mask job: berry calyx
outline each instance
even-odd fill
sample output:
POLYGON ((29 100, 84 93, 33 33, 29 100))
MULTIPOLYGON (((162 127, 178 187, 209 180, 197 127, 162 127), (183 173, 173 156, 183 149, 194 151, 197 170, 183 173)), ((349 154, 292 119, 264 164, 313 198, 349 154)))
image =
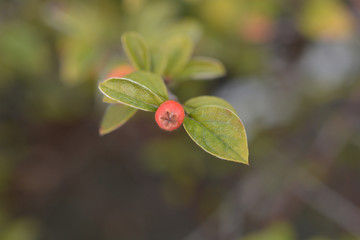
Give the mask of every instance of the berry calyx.
POLYGON ((165 130, 168 131, 173 131, 180 127, 183 122, 184 118, 185 115, 184 110, 181 104, 175 101, 171 100, 170 100, 161 104, 157 110, 155 114, 155 119, 160 128, 165 130))

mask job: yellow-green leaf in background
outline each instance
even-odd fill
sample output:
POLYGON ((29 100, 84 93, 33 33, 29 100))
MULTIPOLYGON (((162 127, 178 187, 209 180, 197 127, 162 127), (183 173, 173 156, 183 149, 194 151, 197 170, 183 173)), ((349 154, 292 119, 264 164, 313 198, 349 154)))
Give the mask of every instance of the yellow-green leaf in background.
POLYGON ((137 109, 121 104, 112 104, 108 106, 106 111, 103 117, 99 131, 100 135, 104 135, 113 131, 120 127, 124 124, 136 113, 137 109))
POLYGON ((173 36, 181 34, 184 35, 189 36, 192 41, 196 43, 200 40, 203 30, 201 25, 198 20, 199 19, 191 18, 183 18, 183 19, 169 26, 169 29, 165 29, 165 30, 168 35, 169 36, 173 36))
POLYGON ((141 35, 135 32, 127 32, 122 35, 122 41, 123 47, 126 53, 132 64, 136 69, 141 70, 150 70, 150 56, 147 44, 141 35))
POLYGON ((239 240, 293 240, 297 239, 294 229, 290 223, 278 221, 274 223, 273 223, 269 226, 262 229, 258 231, 252 232, 249 234, 238 239, 239 240))
POLYGON ((2 229, 0 233, 0 239, 3 240, 34 240, 39 238, 40 234, 40 227, 39 223, 35 220, 31 218, 21 218, 7 223, 5 228, 2 227, 2 229))
POLYGON ((159 105, 168 99, 168 95, 166 87, 162 79, 156 74, 144 71, 137 71, 120 78, 110 78, 99 84, 99 88, 102 93, 109 98, 117 101, 126 105, 146 111, 156 111, 159 105))
POLYGON ((220 77, 224 75, 225 73, 225 69, 222 63, 219 61, 215 59, 207 57, 194 57, 194 58, 190 60, 181 73, 174 78, 177 80, 201 80, 212 79, 220 77))
POLYGON ((177 35, 169 40, 165 45, 165 53, 167 57, 167 65, 165 69, 165 76, 169 77, 173 77, 177 74, 181 72, 187 64, 193 52, 194 45, 192 41, 188 36, 182 35, 177 35))
POLYGON ((305 1, 301 8, 299 12, 298 21, 298 29, 305 35, 310 38, 331 39, 346 39, 353 35, 355 27, 355 22, 354 18, 348 9, 347 5, 344 1, 338 0, 318 0, 314 1, 305 1))
POLYGON ((157 48, 151 49, 151 71, 157 74, 162 75, 163 75, 166 66, 166 62, 167 60, 163 50, 159 47, 155 47, 157 48))
POLYGON ((247 139, 244 127, 239 117, 232 111, 223 107, 212 105, 205 105, 192 110, 189 115, 185 117, 183 125, 187 133, 195 142, 197 144, 207 152, 221 159, 248 164, 248 150, 247 139))
POLYGON ((232 107, 233 106, 223 99, 217 97, 211 96, 199 96, 201 97, 197 97, 189 99, 186 103, 185 101, 184 107, 185 111, 190 114, 192 111, 199 107, 206 106, 216 106, 225 108, 230 110, 236 113, 236 110, 232 107))

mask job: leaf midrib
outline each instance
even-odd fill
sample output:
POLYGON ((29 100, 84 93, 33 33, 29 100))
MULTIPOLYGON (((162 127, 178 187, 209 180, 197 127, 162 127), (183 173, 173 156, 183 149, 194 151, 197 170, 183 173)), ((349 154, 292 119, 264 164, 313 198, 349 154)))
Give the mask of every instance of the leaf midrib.
POLYGON ((200 122, 199 121, 192 117, 188 116, 188 118, 189 118, 201 125, 201 126, 205 128, 214 136, 221 142, 225 145, 228 146, 229 149, 233 152, 245 162, 246 162, 242 156, 235 151, 232 147, 227 144, 220 138, 211 130, 204 125, 200 122))
MULTIPOLYGON (((103 87, 99 87, 102 93, 109 98, 114 100, 118 102, 135 108, 147 111, 150 111, 150 110, 142 108, 133 105, 122 101, 113 97, 109 96, 108 94, 103 91, 103 88, 107 88, 111 90, 119 93, 123 95, 128 98, 130 98, 131 97, 115 90, 114 89, 107 86, 101 86, 103 87)), ((155 108, 156 110, 159 106, 160 105, 156 105, 145 102, 136 98, 134 98, 135 100, 140 102, 144 105, 150 106, 155 108)), ((150 92, 162 101, 163 101, 158 95, 149 90, 150 92)), ((139 84, 136 84, 146 90, 148 90, 148 89, 143 87, 139 84)), ((135 82, 129 81, 133 83, 135 82)))

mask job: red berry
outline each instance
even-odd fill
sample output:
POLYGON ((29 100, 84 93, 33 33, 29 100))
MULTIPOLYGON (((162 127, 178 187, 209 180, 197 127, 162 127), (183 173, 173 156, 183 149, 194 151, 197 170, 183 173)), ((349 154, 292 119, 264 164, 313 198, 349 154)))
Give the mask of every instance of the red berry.
POLYGON ((171 100, 170 100, 161 104, 157 110, 155 114, 155 119, 160 128, 161 128, 167 131, 171 131, 175 130, 180 127, 183 122, 185 114, 182 105, 175 101, 171 100))

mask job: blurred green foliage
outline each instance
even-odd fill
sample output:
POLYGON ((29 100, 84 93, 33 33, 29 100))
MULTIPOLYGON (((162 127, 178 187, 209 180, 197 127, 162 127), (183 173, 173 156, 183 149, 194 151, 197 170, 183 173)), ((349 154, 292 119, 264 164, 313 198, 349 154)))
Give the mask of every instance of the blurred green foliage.
POLYGON ((242 239, 247 240, 289 240, 296 239, 294 231, 292 227, 288 223, 284 222, 276 222, 267 228, 259 232, 252 234, 249 235, 242 239))
POLYGON ((0 239, 88 239, 191 239, 191 233, 203 235, 208 239, 358 239, 359 233, 358 221, 360 169, 359 161, 360 151, 359 124, 360 95, 358 45, 359 1, 321 0, 289 1, 279 0, 180 0, 176 1, 154 0, 124 0, 58 1, 42 0, 18 1, 0 1, 0 239), (120 42, 120 35, 126 31, 139 31, 150 44, 172 37, 175 32, 183 32, 196 42, 195 55, 217 58, 223 62, 228 73, 226 77, 212 82, 181 82, 175 92, 181 101, 200 95, 211 94, 220 96, 229 101, 243 118, 246 129, 249 129, 250 168, 223 161, 218 161, 189 142, 185 133, 180 131, 170 135, 158 132, 152 116, 146 113, 137 114, 132 122, 118 132, 100 139, 98 135, 98 127, 104 107, 96 88, 98 80, 108 74, 111 68, 126 61, 120 42), (296 178, 303 169, 313 177, 296 178))

